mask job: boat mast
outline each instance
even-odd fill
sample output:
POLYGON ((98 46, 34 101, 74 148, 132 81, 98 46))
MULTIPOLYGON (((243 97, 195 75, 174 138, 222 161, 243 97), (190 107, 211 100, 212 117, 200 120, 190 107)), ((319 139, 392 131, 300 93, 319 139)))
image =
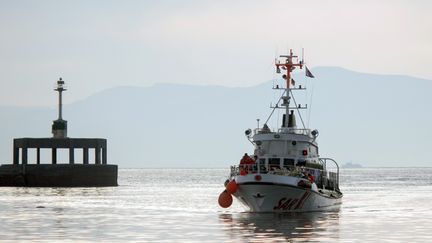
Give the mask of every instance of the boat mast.
POLYGON ((275 62, 277 73, 281 73, 281 69, 286 70, 286 74, 283 75, 283 77, 286 81, 286 86, 285 90, 286 96, 282 97, 283 101, 283 105, 285 106, 285 124, 283 124, 284 127, 288 127, 289 122, 290 108, 290 102, 291 96, 290 98, 292 80, 291 73, 298 66, 301 70, 303 66, 303 61, 296 63, 293 62, 293 58, 298 58, 298 56, 293 55, 292 49, 290 49, 290 51, 289 55, 283 55, 279 56, 282 58, 286 58, 285 63, 281 63, 278 60, 276 64, 275 62))

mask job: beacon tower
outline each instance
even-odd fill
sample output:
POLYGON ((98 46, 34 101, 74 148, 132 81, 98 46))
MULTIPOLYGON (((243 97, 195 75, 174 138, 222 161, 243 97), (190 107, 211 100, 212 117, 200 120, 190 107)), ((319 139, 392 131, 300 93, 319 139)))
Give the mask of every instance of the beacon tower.
POLYGON ((53 139, 54 138, 66 138, 67 136, 67 121, 62 119, 62 92, 67 90, 64 82, 61 77, 60 77, 54 90, 58 92, 59 93, 58 110, 58 119, 53 121, 52 128, 53 139))

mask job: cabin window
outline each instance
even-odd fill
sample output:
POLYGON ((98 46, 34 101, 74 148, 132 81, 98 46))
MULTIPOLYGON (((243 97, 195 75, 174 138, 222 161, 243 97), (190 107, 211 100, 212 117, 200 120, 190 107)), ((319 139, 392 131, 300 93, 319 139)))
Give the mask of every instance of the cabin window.
POLYGON ((305 166, 306 164, 306 160, 298 160, 296 166, 305 166))
POLYGON ((294 159, 291 159, 285 158, 283 164, 284 168, 289 168, 293 166, 294 166, 294 159))
POLYGON ((271 169, 276 168, 280 168, 280 158, 269 158, 269 168, 271 169))

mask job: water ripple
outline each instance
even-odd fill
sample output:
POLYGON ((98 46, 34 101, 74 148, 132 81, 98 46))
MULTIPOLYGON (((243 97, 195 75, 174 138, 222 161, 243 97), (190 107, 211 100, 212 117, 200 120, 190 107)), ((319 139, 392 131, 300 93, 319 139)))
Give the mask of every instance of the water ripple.
POLYGON ((432 168, 412 169, 396 168, 386 169, 372 169, 344 170, 341 182, 344 195, 342 207, 339 212, 293 214, 263 214, 247 213, 236 200, 230 209, 221 209, 217 204, 217 198, 222 189, 228 171, 219 169, 173 169, 169 170, 151 169, 121 169, 119 176, 119 187, 107 188, 0 188, 0 232, 1 240, 10 241, 99 241, 120 242, 127 241, 150 242, 360 242, 428 242, 432 236, 430 229, 432 221, 432 168))

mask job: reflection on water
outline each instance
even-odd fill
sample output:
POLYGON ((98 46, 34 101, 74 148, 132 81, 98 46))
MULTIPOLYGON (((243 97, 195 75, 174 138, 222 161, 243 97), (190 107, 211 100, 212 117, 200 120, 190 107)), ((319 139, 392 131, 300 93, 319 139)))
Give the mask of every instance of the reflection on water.
POLYGON ((309 242, 314 241, 333 241, 339 239, 339 212, 316 212, 312 213, 288 213, 284 214, 262 213, 221 214, 219 217, 221 222, 225 225, 224 230, 229 234, 231 239, 242 239, 248 242, 264 241, 269 242, 281 241, 286 242, 290 242, 305 241, 309 242))
MULTIPOLYGON (((100 209, 105 209, 103 204, 108 196, 112 195, 113 188, 22 188, 4 187, 0 189, 1 194, 0 201, 0 235, 2 240, 46 240, 50 241, 62 239, 80 239, 79 237, 70 237, 74 234, 79 234, 85 231, 88 223, 88 219, 97 217, 100 209)), ((81 239, 92 239, 87 236, 81 239)))

